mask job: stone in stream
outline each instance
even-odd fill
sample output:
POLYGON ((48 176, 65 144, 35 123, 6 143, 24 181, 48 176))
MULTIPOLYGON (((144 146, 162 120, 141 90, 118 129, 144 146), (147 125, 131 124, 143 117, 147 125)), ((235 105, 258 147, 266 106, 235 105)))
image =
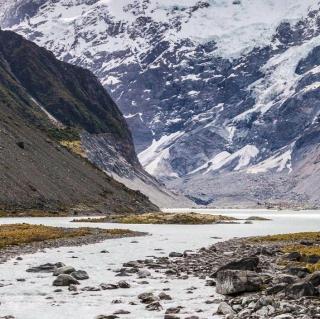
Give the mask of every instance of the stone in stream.
POLYGON ((157 296, 161 299, 159 300, 172 300, 172 297, 164 292, 162 292, 157 296))
POLYGON ((149 303, 146 307, 146 310, 151 311, 159 311, 163 309, 160 303, 158 302, 154 302, 150 304, 149 303))
POLYGON ((140 303, 149 304, 159 301, 159 298, 153 295, 155 294, 152 293, 143 293, 139 295, 138 294, 138 299, 142 302, 140 303))
POLYGON ((182 307, 171 307, 167 309, 165 313, 168 314, 176 314, 180 313, 182 307))
POLYGON ((57 277, 53 282, 53 286, 68 286, 72 284, 78 285, 79 283, 76 279, 71 276, 67 274, 61 274, 57 276, 57 277))
POLYGON ((85 280, 89 279, 89 276, 86 271, 80 270, 78 270, 73 272, 72 271, 71 276, 78 280, 85 280))
POLYGON ((102 289, 103 290, 114 290, 119 288, 119 286, 115 284, 107 284, 104 283, 100 284, 100 286, 102 289))
POLYGON ((54 276, 57 276, 61 274, 70 274, 74 272, 75 272, 75 268, 71 266, 64 266, 62 267, 56 268, 53 273, 54 276))
POLYGON ((130 284, 125 281, 119 281, 117 285, 118 285, 119 288, 127 289, 131 287, 130 284))
POLYGON ((230 295, 237 294, 245 292, 253 292, 261 290, 263 283, 261 276, 257 273, 252 271, 234 270, 222 270, 224 271, 219 271, 217 275, 216 288, 217 293, 225 295, 230 295))
POLYGON ((52 263, 48 263, 34 267, 32 267, 26 270, 27 272, 36 273, 48 273, 53 272, 58 268, 60 268, 66 265, 62 264, 64 263, 59 262, 54 264, 52 263))

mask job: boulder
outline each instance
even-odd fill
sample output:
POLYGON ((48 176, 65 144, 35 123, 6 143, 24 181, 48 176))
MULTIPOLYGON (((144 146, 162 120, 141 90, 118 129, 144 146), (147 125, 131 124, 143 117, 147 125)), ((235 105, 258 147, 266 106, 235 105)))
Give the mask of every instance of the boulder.
POLYGON ((225 295, 230 295, 237 294, 245 292, 253 292, 261 290, 263 284, 263 280, 261 279, 260 275, 255 272, 251 271, 235 270, 224 270, 218 272, 217 276, 216 285, 216 289, 217 293, 225 295))
POLYGON ((159 298, 153 295, 153 293, 143 293, 139 295, 138 294, 138 299, 142 302, 140 303, 149 304, 159 301, 159 298))
POLYGON ((217 312, 217 314, 226 315, 231 315, 235 314, 235 313, 231 306, 225 302, 221 302, 218 307, 217 312))
POLYGON ((300 253, 298 252, 292 252, 290 253, 289 253, 283 258, 287 259, 291 261, 300 261, 302 257, 300 253))
POLYGON ((75 268, 71 266, 64 266, 62 267, 56 268, 53 273, 54 276, 57 276, 61 274, 70 274, 74 272, 75 272, 75 268))
POLYGON ((285 292, 286 296, 291 298, 296 299, 303 297, 317 296, 318 293, 314 286, 309 282, 300 282, 298 283, 293 284, 289 286, 288 286, 285 292))
POLYGON ((131 287, 130 284, 125 281, 119 281, 117 285, 118 285, 119 288, 127 289, 131 287))
POLYGON ((320 284, 320 271, 317 271, 307 276, 305 279, 306 282, 310 282, 314 287, 318 287, 320 284))
POLYGON ((305 277, 309 274, 310 274, 310 272, 307 268, 303 267, 289 267, 287 270, 288 273, 292 275, 297 276, 300 278, 304 278, 305 277))
POLYGON ((161 292, 158 297, 161 299, 159 300, 172 300, 172 297, 164 292, 161 292))
POLYGON ((221 267, 214 273, 213 277, 214 277, 218 274, 217 273, 223 270, 241 270, 252 271, 256 271, 260 260, 259 259, 259 258, 255 256, 253 257, 248 257, 238 260, 233 261, 221 267))
POLYGON ((154 302, 150 304, 149 303, 146 307, 146 310, 151 311, 159 311, 163 309, 160 303, 158 302, 154 302))
POLYGON ((74 285, 78 285, 79 283, 77 280, 70 275, 66 274, 60 274, 60 276, 59 274, 55 280, 54 279, 53 286, 68 286, 74 284, 74 285))

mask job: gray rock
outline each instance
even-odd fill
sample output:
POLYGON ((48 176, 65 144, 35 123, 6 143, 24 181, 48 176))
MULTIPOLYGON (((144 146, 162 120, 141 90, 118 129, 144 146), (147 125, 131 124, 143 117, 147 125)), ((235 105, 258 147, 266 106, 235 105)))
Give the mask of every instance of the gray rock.
POLYGON ((172 300, 172 297, 164 292, 161 292, 158 297, 159 297, 160 300, 172 300))
POLYGON ((305 279, 306 282, 310 282, 314 287, 318 287, 320 284, 320 271, 317 271, 307 276, 305 279))
POLYGON ((131 287, 130 284, 125 281, 119 281, 117 285, 118 285, 119 288, 127 289, 131 287))
POLYGON ((146 310, 151 311, 159 311, 163 309, 160 303, 158 302, 154 302, 152 303, 151 303, 146 306, 146 310))
POLYGON ((217 273, 223 270, 241 270, 256 271, 259 263, 259 258, 257 257, 247 257, 242 259, 233 261, 219 268, 214 275, 215 277, 217 274, 217 273))
POLYGON ((261 290, 263 282, 259 274, 251 271, 233 270, 224 270, 218 272, 217 276, 216 285, 217 283, 216 289, 217 293, 225 295, 239 294, 245 292, 253 292, 261 290))
POLYGON ((139 295, 138 294, 138 298, 142 303, 147 304, 149 304, 159 301, 159 298, 153 295, 155 294, 151 293, 143 293, 139 295))
POLYGON ((232 314, 231 315, 235 314, 235 312, 230 305, 225 302, 221 302, 218 307, 217 312, 217 314, 228 315, 232 314))
POLYGON ((318 295, 318 293, 314 286, 309 282, 301 282, 299 283, 293 284, 287 287, 286 291, 285 292, 286 296, 296 299, 307 296, 314 296, 318 295))
POLYGON ((74 272, 75 272, 75 268, 71 266, 64 266, 62 267, 56 268, 53 273, 54 276, 57 276, 61 274, 70 274, 74 272))
POLYGON ((118 285, 114 284, 107 284, 104 283, 100 284, 100 287, 104 290, 111 290, 118 289, 119 287, 118 285))
POLYGON ((70 284, 78 285, 79 283, 76 279, 71 276, 67 274, 61 274, 57 276, 57 277, 53 282, 53 286, 67 286, 72 285, 70 284))
POLYGON ((38 273, 48 273, 53 272, 58 268, 65 266, 63 263, 59 262, 54 264, 52 263, 48 263, 38 266, 30 268, 26 270, 27 272, 38 273))
POLYGON ((78 270, 73 272, 72 271, 71 276, 78 280, 85 280, 89 279, 89 276, 86 271, 80 270, 78 270))
POLYGON ((183 254, 181 253, 175 252, 171 252, 169 255, 169 257, 174 258, 179 258, 183 257, 183 254))

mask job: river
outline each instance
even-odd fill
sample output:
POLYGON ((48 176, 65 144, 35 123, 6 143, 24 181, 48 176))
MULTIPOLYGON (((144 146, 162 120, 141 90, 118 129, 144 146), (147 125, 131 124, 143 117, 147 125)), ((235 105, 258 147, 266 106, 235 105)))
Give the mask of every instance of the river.
MULTIPOLYGON (((5 284, 0 290, 0 316, 12 315, 19 319, 92 319, 99 315, 109 315, 120 309, 130 311, 129 315, 119 315, 120 318, 129 319, 137 318, 144 319, 163 318, 165 309, 174 306, 181 306, 185 307, 181 312, 180 319, 195 315, 202 319, 217 318, 213 315, 217 306, 213 304, 205 304, 204 301, 212 299, 216 296, 213 288, 204 286, 204 281, 192 278, 185 280, 174 279, 168 282, 161 273, 154 273, 151 279, 147 278, 148 284, 142 284, 140 279, 135 276, 129 277, 115 277, 115 270, 121 267, 122 263, 132 260, 144 259, 148 256, 167 256, 169 252, 174 251, 194 250, 229 238, 306 231, 320 231, 320 211, 277 211, 255 210, 193 210, 202 213, 221 214, 245 219, 250 216, 261 216, 273 219, 269 221, 256 221, 251 224, 229 224, 184 226, 178 225, 130 225, 110 224, 70 223, 71 218, 0 218, 0 224, 19 223, 42 224, 51 226, 72 227, 128 228, 133 230, 149 232, 150 236, 135 238, 128 238, 108 240, 102 243, 79 247, 52 249, 30 255, 24 255, 21 261, 13 260, 0 265, 0 283, 5 284), (61 292, 57 293, 52 285, 53 278, 51 274, 41 274, 27 273, 26 269, 30 267, 45 263, 58 261, 87 271, 90 276, 89 280, 81 283, 81 287, 88 286, 97 286, 101 283, 114 283, 123 279, 131 283, 131 288, 105 291, 73 293, 65 289, 61 292), (162 302, 164 310, 159 312, 150 312, 145 310, 145 306, 138 303, 137 294, 144 292, 160 293, 164 288, 169 288, 168 293, 173 297, 172 301, 162 302), (192 294, 186 293, 189 287, 196 287, 192 294), (108 254, 100 254, 101 250, 109 250, 108 254), (111 303, 119 299, 122 303, 111 303), (22 277, 26 281, 16 281, 22 277), (129 306, 129 301, 137 304, 129 306), (213 239, 218 236, 222 239, 213 239)), ((176 211, 186 211, 184 208, 176 211)))

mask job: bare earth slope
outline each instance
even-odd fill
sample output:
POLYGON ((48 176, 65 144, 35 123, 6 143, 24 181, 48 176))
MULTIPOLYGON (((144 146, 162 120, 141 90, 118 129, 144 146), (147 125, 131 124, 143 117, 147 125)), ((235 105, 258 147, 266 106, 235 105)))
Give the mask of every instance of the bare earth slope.
POLYGON ((59 113, 59 108, 64 111, 73 110, 75 127, 82 121, 82 115, 86 113, 86 109, 81 109, 83 95, 92 101, 92 105, 84 103, 83 106, 96 107, 98 116, 93 125, 93 131, 103 125, 120 145, 125 145, 122 141, 130 136, 119 111, 115 105, 92 99, 92 94, 97 94, 101 91, 100 96, 104 98, 104 91, 91 73, 82 69, 57 61, 53 55, 11 32, 0 31, 0 189, 0 210, 18 210, 26 209, 43 210, 57 210, 73 208, 82 209, 99 209, 118 212, 127 211, 136 212, 154 210, 158 209, 141 193, 130 190, 106 175, 83 158, 72 153, 58 143, 59 136, 77 134, 76 130, 71 134, 65 125, 59 126, 63 120, 59 113), (48 116, 39 104, 35 102, 34 97, 45 105, 51 105, 57 113, 56 120, 48 116), (83 86, 71 87, 77 80, 83 86), (100 122, 103 117, 105 111, 108 121, 100 122), (63 82, 71 79, 74 83, 67 83, 63 82), (63 103, 62 97, 67 101, 63 103))

